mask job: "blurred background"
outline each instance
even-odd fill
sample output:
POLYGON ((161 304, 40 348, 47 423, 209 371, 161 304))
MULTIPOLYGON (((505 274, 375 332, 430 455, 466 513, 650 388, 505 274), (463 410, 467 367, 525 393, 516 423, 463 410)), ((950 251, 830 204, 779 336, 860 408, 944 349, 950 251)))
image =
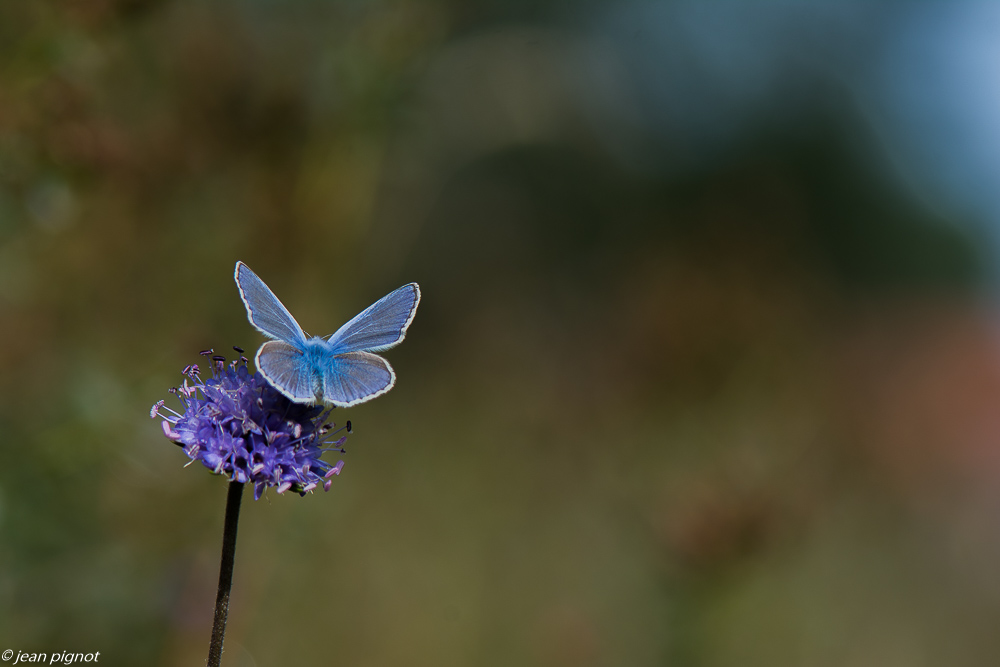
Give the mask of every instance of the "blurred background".
POLYGON ((5 0, 0 12, 0 650, 101 652, 101 665, 203 665, 214 603, 226 485, 167 441, 147 413, 203 348, 258 347, 231 276, 237 258, 249 263, 312 334, 327 334, 391 288, 418 280, 425 296, 405 344, 387 354, 399 377, 391 394, 333 416, 354 421, 344 471, 327 494, 244 499, 224 664, 235 667, 321 664, 363 666, 983 666, 1000 654, 1000 334, 996 296, 1000 248, 1000 7, 987 3, 706 2, 431 0, 5 0))

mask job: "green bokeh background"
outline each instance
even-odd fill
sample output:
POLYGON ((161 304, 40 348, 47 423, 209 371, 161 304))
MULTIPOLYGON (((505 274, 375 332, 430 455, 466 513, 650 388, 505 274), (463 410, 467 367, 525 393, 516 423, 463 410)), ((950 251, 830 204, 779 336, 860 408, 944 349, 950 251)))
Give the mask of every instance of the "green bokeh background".
POLYGON ((585 37, 603 3, 102 0, 12 1, 0 8, 0 650, 101 652, 101 665, 196 665, 206 655, 227 485, 172 447, 147 412, 205 347, 259 346, 230 276, 237 258, 251 265, 311 333, 326 334, 393 287, 418 280, 425 296, 405 344, 387 354, 399 375, 392 393, 334 416, 354 421, 344 471, 328 494, 244 500, 224 665, 392 666, 982 666, 1000 654, 999 448, 1000 362, 993 313, 983 298, 994 268, 986 240, 901 185, 864 115, 835 80, 805 78, 783 115, 761 114, 720 145, 602 123, 599 109, 629 84, 606 45, 585 37), (579 79, 608 82, 589 107, 579 79))

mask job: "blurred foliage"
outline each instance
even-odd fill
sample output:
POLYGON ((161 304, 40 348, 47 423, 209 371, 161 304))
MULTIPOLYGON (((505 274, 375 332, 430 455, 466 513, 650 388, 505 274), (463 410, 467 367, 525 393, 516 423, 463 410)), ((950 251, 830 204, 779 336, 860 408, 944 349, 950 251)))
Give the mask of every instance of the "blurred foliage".
POLYGON ((345 411, 355 425, 344 473, 326 496, 276 497, 244 505, 225 664, 464 665, 983 665, 1000 649, 993 627, 1000 604, 995 562, 1000 380, 994 325, 981 299, 993 261, 978 239, 900 185, 862 115, 830 80, 808 81, 780 116, 758 118, 723 148, 708 146, 696 164, 672 152, 681 140, 593 113, 602 91, 572 82, 589 67, 585 22, 605 9, 600 3, 83 0, 67 1, 0 3, 0 426, 0 651, 98 650, 109 664, 184 665, 204 660, 211 618, 226 483, 183 460, 145 415, 202 348, 258 345, 229 276, 242 258, 272 287, 308 331, 324 335, 392 287, 417 279, 425 296, 406 344, 389 354, 400 382, 385 398, 345 411), (643 148, 642 160, 612 146, 618 131, 643 148))

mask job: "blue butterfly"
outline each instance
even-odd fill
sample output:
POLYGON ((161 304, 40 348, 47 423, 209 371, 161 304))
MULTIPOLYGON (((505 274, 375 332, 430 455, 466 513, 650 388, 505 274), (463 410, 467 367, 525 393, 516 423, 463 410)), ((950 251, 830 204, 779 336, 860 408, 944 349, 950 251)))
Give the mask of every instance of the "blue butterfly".
POLYGON ((266 285, 243 262, 237 261, 235 271, 235 279, 252 325, 272 340, 261 345, 254 360, 257 368, 271 385, 295 403, 327 402, 339 407, 349 407, 372 399, 389 391, 395 385, 395 372, 385 359, 373 353, 391 348, 400 343, 415 315, 420 299, 419 286, 415 283, 404 285, 368 307, 327 338, 308 337, 288 311, 266 285))

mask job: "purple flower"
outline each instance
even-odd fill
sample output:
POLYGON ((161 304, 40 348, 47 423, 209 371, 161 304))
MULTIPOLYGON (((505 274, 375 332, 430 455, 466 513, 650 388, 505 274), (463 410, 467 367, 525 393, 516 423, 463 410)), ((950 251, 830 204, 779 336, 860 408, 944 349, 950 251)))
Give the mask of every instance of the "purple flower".
MULTIPOLYGON (((190 365, 182 371, 186 377, 182 386, 169 390, 180 399, 183 410, 178 413, 158 401, 152 408, 149 416, 162 418, 163 432, 170 440, 182 447, 192 462, 198 460, 215 474, 225 475, 234 481, 254 483, 254 498, 258 500, 267 486, 276 487, 278 494, 291 490, 303 495, 321 485, 329 491, 333 475, 339 475, 344 461, 332 465, 321 458, 328 451, 344 452, 346 434, 335 440, 329 440, 343 429, 350 433, 350 420, 344 428, 333 431, 335 424, 325 423, 333 409, 294 403, 272 387, 259 372, 251 374, 244 357, 227 365, 224 357, 215 354, 211 359, 212 377, 202 381, 198 365, 190 365)), ((202 355, 212 355, 212 349, 202 355)))

